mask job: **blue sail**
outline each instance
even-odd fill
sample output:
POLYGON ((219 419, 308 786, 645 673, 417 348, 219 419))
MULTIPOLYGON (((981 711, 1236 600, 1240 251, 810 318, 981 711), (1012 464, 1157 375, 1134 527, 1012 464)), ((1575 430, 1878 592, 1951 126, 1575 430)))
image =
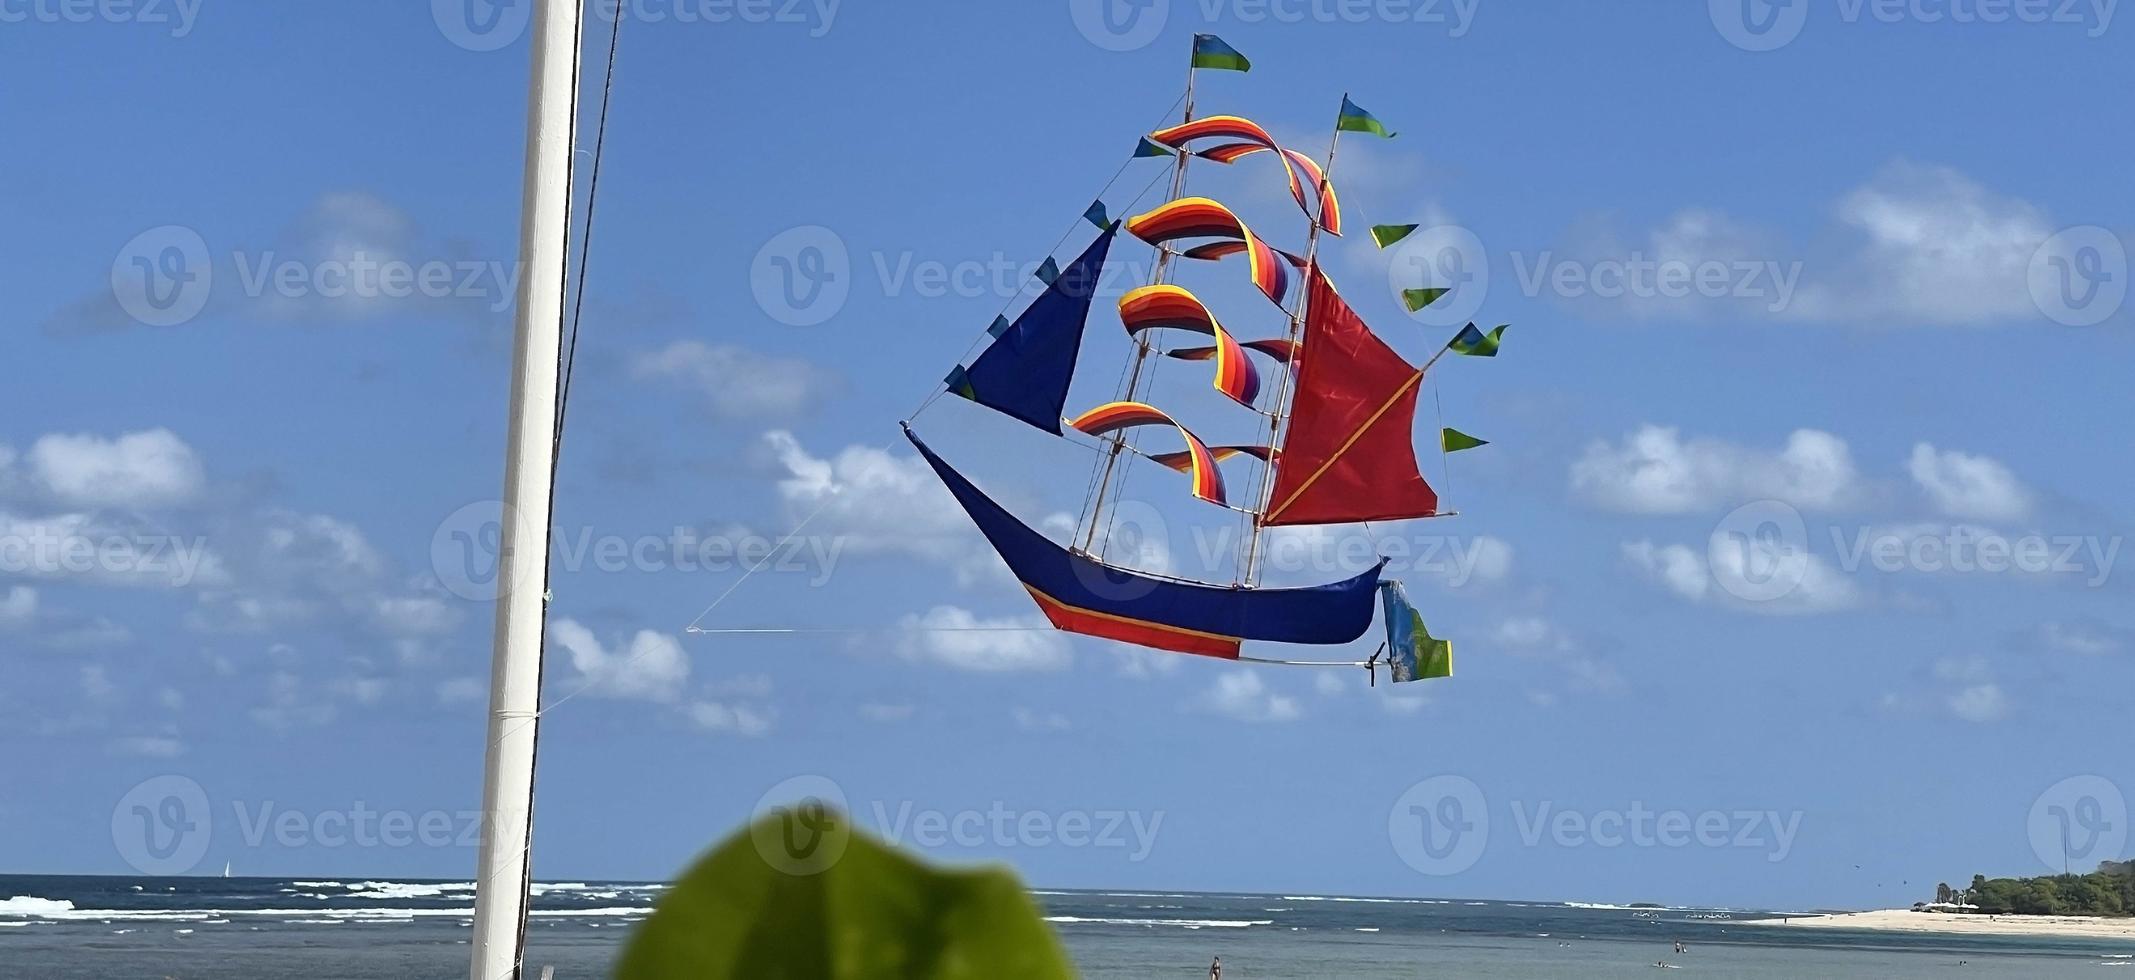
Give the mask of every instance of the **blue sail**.
POLYGON ((1118 227, 1115 222, 1052 280, 1044 292, 967 367, 957 366, 946 379, 950 391, 1055 435, 1061 435, 1061 415, 1080 348, 1089 307, 1098 290, 1104 263, 1118 227))
POLYGON ((1236 659, 1242 639, 1305 644, 1341 644, 1359 638, 1371 625, 1381 564, 1353 578, 1312 588, 1259 589, 1193 583, 1120 569, 1062 547, 1016 519, 929 449, 906 425, 905 434, 1058 629, 1173 651, 1236 659))

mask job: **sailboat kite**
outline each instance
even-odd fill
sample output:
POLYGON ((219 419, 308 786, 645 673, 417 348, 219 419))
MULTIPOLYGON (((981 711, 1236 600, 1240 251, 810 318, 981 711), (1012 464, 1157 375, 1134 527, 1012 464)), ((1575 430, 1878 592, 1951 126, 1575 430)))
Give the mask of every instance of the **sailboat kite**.
MULTIPOLYGON (((1386 560, 1351 578, 1308 587, 1270 588, 1259 585, 1260 539, 1267 528, 1408 520, 1441 516, 1439 497, 1420 471, 1412 437, 1424 371, 1408 362, 1377 336, 1342 297, 1317 259, 1320 236, 1342 234, 1341 207, 1330 175, 1342 132, 1393 135, 1345 95, 1325 163, 1280 145, 1263 126, 1235 114, 1195 117, 1191 70, 1181 123, 1144 135, 1133 156, 1170 159, 1173 168, 1168 199, 1149 210, 1115 221, 1101 198, 1083 215, 1099 231, 1065 267, 1045 260, 1042 292, 1015 319, 997 318, 984 351, 946 376, 946 391, 1058 437, 1072 431, 1102 440, 1087 521, 1064 546, 1019 520, 926 444, 907 420, 904 433, 1056 629, 1163 650, 1227 659, 1320 664, 1242 656, 1244 642, 1341 645, 1364 636, 1382 604, 1386 612, 1385 664, 1396 682, 1451 675, 1451 642, 1432 637, 1397 582, 1381 579, 1386 560), (1123 567, 1092 549, 1125 452, 1185 474, 1191 495, 1251 519, 1235 581, 1227 583, 1190 580, 1123 567), (1135 346, 1119 397, 1069 417, 1063 415, 1106 264, 1122 231, 1157 249, 1153 280, 1119 298, 1119 320, 1135 346), (1261 154, 1280 164, 1309 228, 1302 254, 1276 248, 1216 199, 1182 194, 1187 166, 1193 158, 1228 164, 1261 154), (1143 400, 1155 356, 1209 363, 1215 390, 1238 407, 1264 415, 1266 439, 1256 444, 1210 445, 1169 412, 1143 400), (1243 339, 1193 292, 1168 280, 1175 258, 1219 263, 1241 258, 1250 284, 1288 320, 1281 336, 1243 339), (1242 495, 1226 479, 1222 463, 1242 458, 1253 460, 1255 490, 1242 495), (1148 427, 1166 431, 1175 451, 1143 451, 1134 438, 1148 427), (1162 350, 1157 337, 1194 334, 1191 344, 1162 350)), ((1249 61, 1211 34, 1195 36, 1193 69, 1249 70, 1249 61)), ((1486 336, 1470 324, 1444 350, 1494 356, 1503 326, 1486 336)), ((1415 225, 1381 225, 1372 234, 1383 249, 1413 231, 1415 225)), ((1412 310, 1439 297, 1444 288, 1408 290, 1412 310)), ((1275 319, 1250 310, 1237 322, 1275 319)), ((1363 664, 1377 673, 1380 654, 1363 664)))

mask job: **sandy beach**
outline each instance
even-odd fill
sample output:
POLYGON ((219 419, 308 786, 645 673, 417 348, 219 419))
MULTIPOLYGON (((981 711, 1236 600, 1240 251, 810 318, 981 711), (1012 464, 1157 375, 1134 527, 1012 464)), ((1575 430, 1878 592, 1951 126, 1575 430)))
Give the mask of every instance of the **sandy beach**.
POLYGON ((1985 915, 1917 912, 1905 908, 1748 921, 1737 924, 1789 928, 1847 929, 1958 934, 2087 937, 2135 940, 2135 918, 2112 918, 2081 916, 2043 916, 1985 915))

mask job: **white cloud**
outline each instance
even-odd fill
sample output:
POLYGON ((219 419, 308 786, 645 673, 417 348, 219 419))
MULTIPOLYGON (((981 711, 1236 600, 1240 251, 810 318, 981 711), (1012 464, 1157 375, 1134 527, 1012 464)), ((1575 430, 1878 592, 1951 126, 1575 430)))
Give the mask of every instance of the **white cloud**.
POLYGON ((907 658, 934 662, 965 670, 994 672, 1060 670, 1071 665, 1072 655, 1067 641, 1038 618, 981 619, 969 611, 955 606, 936 606, 923 615, 906 615, 900 624, 899 652, 907 658))
POLYGON ((2049 621, 2041 626, 2039 632, 2040 640, 2047 646, 2056 650, 2088 656, 2099 656, 2117 653, 2128 648, 2135 635, 2135 630, 2114 627, 2091 621, 2070 623, 2058 621, 2049 621))
POLYGON ((1106 646, 1115 657, 1119 676, 1140 680, 1159 675, 1172 675, 1180 669, 1185 655, 1139 647, 1121 643, 1108 642, 1106 646))
POLYGON ((1841 611, 1859 606, 1864 599, 1853 582, 1823 558, 1788 542, 1731 539, 1716 531, 1705 554, 1683 545, 1658 545, 1646 540, 1622 543, 1621 552, 1629 563, 1675 595, 1691 602, 1710 602, 1738 610, 1776 615, 1805 615, 1841 611), (1779 583, 1769 595, 1765 587, 1775 582, 1779 583), (1724 588, 1723 583, 1737 583, 1735 589, 1724 588))
POLYGON ((1418 714, 1427 708, 1433 703, 1427 694, 1401 692, 1403 693, 1388 692, 1378 697, 1382 710, 1389 714, 1403 716, 1418 714))
POLYGON ((1347 691, 1349 685, 1344 682, 1343 678, 1330 671, 1321 671, 1315 674, 1314 683, 1315 690, 1321 695, 1327 697, 1339 696, 1347 691))
POLYGON ((1650 514, 1688 513, 1756 499, 1776 499, 1804 509, 1830 509, 1842 506, 1859 496, 1861 488, 1846 442, 1835 435, 1818 430, 1800 429, 1791 433, 1784 447, 1777 452, 1741 446, 1715 439, 1683 439, 1675 428, 1646 424, 1617 444, 1596 440, 1571 467, 1571 488, 1592 503, 1611 510, 1650 514))
POLYGON ((760 737, 771 729, 775 714, 766 708, 741 702, 700 700, 689 704, 688 715, 693 723, 707 731, 730 732, 749 737, 760 737))
MULTIPOLYGON (((1613 693, 1622 689, 1626 683, 1612 664, 1588 652, 1578 637, 1544 616, 1527 613, 1502 620, 1484 641, 1497 649, 1522 655, 1558 674, 1555 681, 1572 690, 1613 693)), ((1530 690, 1530 697, 1542 693, 1554 705, 1559 694, 1530 690)))
POLYGON ((84 697, 91 702, 109 702, 116 699, 117 690, 110 680, 107 669, 101 665, 91 665, 80 668, 80 682, 84 697))
POLYGON ((2029 293, 2027 270, 2033 254, 2055 229, 2037 207, 2017 198, 1996 195, 1952 168, 1898 162, 1841 200, 1836 213, 1842 222, 1863 236, 1857 253, 1816 264, 1817 268, 1844 271, 1837 277, 1821 277, 1802 286, 1791 313, 1815 319, 1908 320, 1942 324, 1973 324, 2000 318, 2038 316, 2029 293))
POLYGON ((549 626, 549 638, 566 650, 580 682, 589 694, 620 699, 673 702, 682 694, 690 672, 690 664, 676 637, 651 630, 639 630, 627 646, 611 651, 598 641, 591 631, 573 619, 559 619, 549 626))
POLYGON ((47 434, 36 441, 24 458, 30 480, 52 501, 62 507, 151 509, 187 503, 199 494, 205 482, 202 465, 191 447, 167 429, 159 428, 107 438, 91 434, 47 434))
POLYGON ((1073 725, 1063 713, 1037 710, 1021 706, 1011 708, 1011 716, 1019 729, 1031 732, 1058 732, 1070 730, 1073 725))
POLYGON ((1991 682, 1966 686, 1947 696, 1946 703, 1950 711, 1961 719, 1972 722, 1983 723, 1999 720, 2007 715, 2009 708, 2008 699, 1999 686, 1991 682))
POLYGON ((10 588, 0 600, 0 629, 15 629, 27 626, 34 620, 38 609, 39 599, 37 591, 31 587, 17 585, 10 588))
POLYGON ((1624 543, 1621 547, 1623 555, 1634 565, 1679 597, 1695 601, 1705 600, 1713 584, 1704 558, 1683 545, 1658 546, 1647 540, 1624 543))
POLYGON ((1932 672, 1936 680, 1952 687, 1942 697, 1943 704, 1952 714, 1963 720, 1974 722, 1991 722, 2006 716, 2009 708, 2008 698, 1993 678, 1991 666, 1985 657, 1974 655, 1969 657, 1941 659, 1933 665, 1932 672))
POLYGON ((2055 225, 2035 204, 1991 191, 1952 168, 1899 162, 1886 167, 1834 203, 1831 223, 1808 240, 1814 245, 1790 245, 1781 235, 1709 209, 1682 209, 1642 236, 1625 236, 1605 227, 1583 236, 1569 262, 1552 262, 1547 252, 1520 273, 1537 289, 1564 288, 1567 297, 1607 304, 1630 316, 1737 322, 1749 316, 1771 320, 1968 325, 2011 319, 2038 320, 2026 274, 2035 251, 2055 232, 2055 225), (1552 278, 1562 264, 1580 273, 1577 287, 1555 287, 1552 278), (1621 286, 1611 276, 1616 270, 1644 269, 1621 286), (1717 276, 1710 283, 1695 279, 1705 269, 1717 276))
POLYGON ((480 677, 469 676, 448 679, 437 683, 435 691, 438 703, 451 705, 481 702, 488 697, 488 681, 480 677))
POLYGON ((1292 722, 1303 715, 1295 697, 1271 692, 1258 672, 1249 668, 1241 668, 1219 675, 1213 687, 1202 695, 1197 703, 1202 709, 1240 721, 1255 722, 1292 722))
POLYGON ((661 349, 638 353, 631 362, 632 377, 643 380, 662 380, 683 384, 700 394, 716 416, 732 419, 752 417, 790 417, 813 409, 836 384, 832 375, 804 360, 771 356, 731 345, 709 345, 695 340, 681 340, 661 349))
POLYGON ((121 755, 148 758, 174 758, 184 753, 184 744, 177 739, 163 736, 131 736, 112 739, 111 748, 114 753, 121 755))
POLYGON ((864 720, 882 724, 892 724, 907 721, 915 714, 916 706, 908 703, 877 703, 871 702, 861 704, 858 709, 858 713, 864 720))
POLYGON ((1930 443, 1922 442, 1915 446, 1907 464, 1910 475, 1940 512, 1954 517, 1990 520, 2017 520, 2027 515, 2031 508, 2032 494, 2004 464, 1985 456, 1971 455, 1954 450, 1938 450, 1930 443))
POLYGON ((1572 640, 1561 628, 1542 616, 1526 615, 1507 618, 1493 631, 1492 637, 1497 646, 1508 650, 1524 652, 1566 652, 1575 648, 1572 640))
POLYGON ((828 459, 812 456, 790 432, 772 430, 763 437, 787 475, 776 484, 789 527, 808 520, 807 533, 840 541, 846 553, 860 555, 888 554, 915 557, 952 567, 964 584, 1000 574, 1000 559, 982 545, 963 512, 924 461, 917 457, 899 458, 880 448, 850 446, 828 459))

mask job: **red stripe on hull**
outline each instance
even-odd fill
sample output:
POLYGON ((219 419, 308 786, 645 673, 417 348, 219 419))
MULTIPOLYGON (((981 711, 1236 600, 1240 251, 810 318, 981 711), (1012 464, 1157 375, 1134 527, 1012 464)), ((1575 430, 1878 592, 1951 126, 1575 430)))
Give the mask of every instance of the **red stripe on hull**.
POLYGON ((1067 605, 1025 586, 1053 626, 1064 631, 1176 652, 1235 660, 1239 657, 1241 640, 1088 610, 1067 605))

